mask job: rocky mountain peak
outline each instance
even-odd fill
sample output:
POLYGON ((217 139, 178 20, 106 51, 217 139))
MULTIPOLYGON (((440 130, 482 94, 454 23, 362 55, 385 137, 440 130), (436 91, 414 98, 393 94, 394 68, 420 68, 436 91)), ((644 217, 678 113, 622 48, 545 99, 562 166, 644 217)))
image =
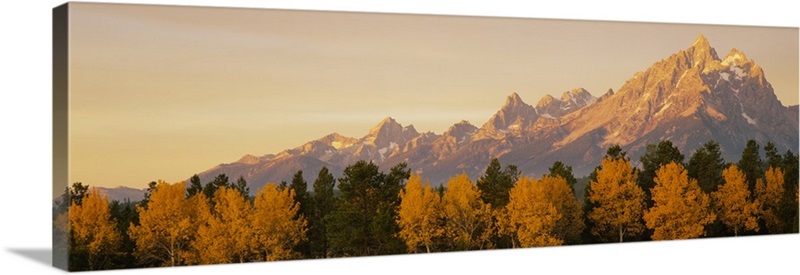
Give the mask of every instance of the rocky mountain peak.
POLYGON ((557 118, 582 108, 598 100, 583 88, 576 88, 569 91, 564 91, 560 99, 557 99, 550 95, 545 95, 537 104, 536 109, 538 113, 544 117, 551 118, 557 118))
POLYGON ((709 42, 703 35, 699 35, 695 42, 685 51, 692 56, 692 67, 698 67, 698 66, 702 68, 714 61, 718 61, 719 59, 715 49, 711 46, 709 42))
POLYGON ((388 146, 392 143, 400 144, 411 139, 419 134, 412 125, 404 127, 393 118, 391 117, 386 117, 375 126, 369 132, 363 139, 364 142, 372 143, 374 145, 378 147, 384 147, 388 146))
POLYGON ((348 147, 358 142, 358 139, 344 136, 336 132, 335 132, 321 138, 316 141, 318 141, 331 146, 336 149, 340 149, 348 147))
POLYGON ((538 110, 538 108, 549 106, 551 104, 556 100, 552 95, 546 94, 548 95, 546 95, 540 99, 536 106, 538 110))
POLYGON ((467 121, 463 120, 449 127, 443 134, 443 136, 447 136, 454 137, 458 143, 462 143, 469 140, 478 130, 478 128, 467 121))
POLYGON ((254 164, 259 162, 260 158, 256 156, 249 154, 247 154, 245 155, 237 161, 237 163, 250 164, 254 164))
POLYGON ((504 105, 503 108, 516 108, 522 105, 526 105, 521 98, 516 92, 513 92, 512 94, 508 96, 504 105))
POLYGON ((740 66, 750 62, 744 52, 741 51, 735 48, 733 48, 726 56, 722 61, 722 65, 727 66, 733 65, 740 66))
POLYGON ((508 96, 505 103, 500 110, 487 121, 481 128, 481 133, 478 138, 499 138, 506 135, 511 131, 518 134, 520 129, 524 129, 531 125, 538 117, 536 109, 532 106, 524 102, 518 94, 515 92, 508 96))

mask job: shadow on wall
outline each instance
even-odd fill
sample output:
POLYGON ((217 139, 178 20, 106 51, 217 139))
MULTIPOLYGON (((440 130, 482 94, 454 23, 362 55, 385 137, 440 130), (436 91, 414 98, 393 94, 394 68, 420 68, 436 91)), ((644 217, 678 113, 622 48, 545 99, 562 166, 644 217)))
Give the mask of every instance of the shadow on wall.
POLYGON ((25 257, 34 261, 48 266, 52 266, 52 249, 48 248, 11 248, 7 250, 21 256, 25 257))

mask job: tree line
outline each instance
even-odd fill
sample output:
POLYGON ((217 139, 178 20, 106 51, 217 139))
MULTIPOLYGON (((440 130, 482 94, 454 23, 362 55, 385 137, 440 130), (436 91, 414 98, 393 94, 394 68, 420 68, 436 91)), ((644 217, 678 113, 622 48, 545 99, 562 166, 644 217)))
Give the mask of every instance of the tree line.
POLYGON ((591 243, 660 240, 798 232, 798 157, 790 151, 780 155, 772 142, 764 145, 765 159, 761 159, 760 146, 751 139, 737 163, 725 163, 716 142, 708 141, 685 162, 683 154, 669 141, 648 145, 640 161, 642 167, 634 167, 621 146, 611 146, 598 167, 587 178, 575 179, 571 166, 557 161, 539 178, 524 176, 515 165, 503 166, 498 159, 492 159, 482 176, 473 182, 466 174, 455 175, 444 184, 434 187, 402 163, 384 172, 373 162, 359 161, 345 168, 342 177, 337 179, 323 166, 309 191, 301 169, 287 182, 269 183, 252 196, 243 177, 232 183, 223 173, 203 185, 195 174, 188 183, 150 182, 142 202, 110 201, 96 190, 78 182, 69 187, 54 208, 54 238, 62 238, 69 247, 53 247, 69 253, 69 270, 89 270, 301 259, 563 245, 591 243), (579 183, 588 182, 584 189, 579 183))

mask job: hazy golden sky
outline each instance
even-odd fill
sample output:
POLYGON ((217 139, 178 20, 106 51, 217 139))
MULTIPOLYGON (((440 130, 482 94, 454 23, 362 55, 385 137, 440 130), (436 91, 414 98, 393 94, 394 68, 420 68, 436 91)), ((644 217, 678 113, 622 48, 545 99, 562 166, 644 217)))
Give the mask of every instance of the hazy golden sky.
POLYGON ((180 181, 222 162, 233 162, 245 154, 260 155, 279 152, 333 132, 360 138, 383 117, 391 116, 404 125, 413 124, 418 131, 442 132, 464 118, 479 127, 502 106, 506 96, 516 91, 528 104, 535 104, 545 93, 560 97, 561 92, 582 86, 598 97, 609 88, 617 89, 636 72, 691 45, 699 34, 705 35, 722 59, 735 46, 761 66, 784 106, 798 104, 798 28, 778 28, 497 18, 318 12, 72 3, 70 13, 70 182, 79 181, 95 186, 129 186, 141 188, 154 179, 180 181))

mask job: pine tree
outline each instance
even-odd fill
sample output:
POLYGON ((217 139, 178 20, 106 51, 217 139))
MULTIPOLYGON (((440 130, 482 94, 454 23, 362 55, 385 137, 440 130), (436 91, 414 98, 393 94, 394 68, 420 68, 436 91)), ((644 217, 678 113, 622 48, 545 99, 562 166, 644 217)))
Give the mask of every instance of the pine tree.
POLYGON ((148 206, 151 195, 156 191, 158 185, 158 181, 152 181, 148 183, 148 187, 145 190, 144 196, 143 197, 143 201, 142 199, 138 204, 146 208, 148 206))
MULTIPOLYGON (((229 180, 226 174, 219 174, 210 182, 206 184, 203 190, 203 192, 206 196, 207 198, 212 199, 218 189, 230 186, 229 180)), ((213 199, 212 202, 213 204, 213 199)))
POLYGON ((787 224, 787 228, 784 229, 785 232, 798 233, 797 227, 798 213, 798 155, 793 154, 791 150, 787 150, 783 157, 784 181, 784 195, 781 202, 781 219, 785 221, 795 221, 791 224, 787 224))
POLYGON ((702 145, 692 156, 689 161, 687 169, 688 171, 688 176, 697 180, 700 187, 703 192, 708 193, 714 192, 723 181, 722 172, 725 167, 725 163, 721 155, 720 147, 718 143, 712 140, 702 145))
POLYGON ((200 179, 198 175, 194 174, 190 179, 190 185, 187 189, 186 192, 186 196, 187 198, 199 193, 203 192, 203 187, 200 179))
POLYGON ((783 156, 779 153, 777 148, 774 143, 768 141, 764 148, 766 159, 764 170, 766 171, 769 167, 777 168, 783 166, 783 156))
POLYGON ((481 199, 485 202, 490 204, 494 209, 504 207, 508 202, 508 193, 513 186, 519 176, 516 166, 510 165, 503 169, 498 159, 494 158, 487 167, 483 176, 477 180, 477 188, 481 191, 481 199))
POLYGON ((230 184, 230 187, 237 191, 244 197, 249 199, 249 193, 250 191, 246 181, 243 177, 244 176, 240 176, 235 184, 233 183, 230 184))
MULTIPOLYGON (((303 177, 303 170, 298 170, 293 176, 288 189, 292 190, 294 194, 294 200, 299 208, 296 214, 298 218, 303 218, 310 217, 312 214, 313 207, 310 202, 309 196, 307 190, 307 182, 303 177)), ((299 251, 302 256, 306 258, 311 257, 311 247, 307 238, 297 243, 295 250, 299 251)))
POLYGON ((744 173, 745 177, 745 182, 747 183, 749 191, 753 192, 755 188, 756 179, 763 177, 763 163, 760 157, 759 148, 758 143, 754 140, 748 140, 747 144, 737 165, 740 171, 744 173))
POLYGON ((325 166, 319 172, 317 177, 313 185, 313 197, 312 197, 314 209, 313 214, 309 218, 309 231, 308 235, 314 257, 329 257, 329 247, 327 233, 328 224, 331 214, 335 210, 336 200, 334 194, 335 180, 333 176, 325 166))
POLYGON ((375 234, 374 222, 378 211, 379 199, 378 190, 383 181, 385 176, 374 163, 361 160, 349 166, 344 169, 343 177, 339 179, 340 200, 333 215, 328 232, 328 238, 331 250, 338 255, 349 255, 354 256, 377 255, 379 248, 379 244, 375 234))
POLYGON ((389 169, 389 173, 384 176, 384 182, 378 187, 379 198, 378 211, 374 223, 376 237, 380 247, 377 254, 396 254, 404 252, 406 249, 404 242, 399 236, 400 228, 396 222, 397 218, 397 210, 400 203, 399 194, 405 187, 405 183, 411 175, 406 163, 401 163, 389 169))

